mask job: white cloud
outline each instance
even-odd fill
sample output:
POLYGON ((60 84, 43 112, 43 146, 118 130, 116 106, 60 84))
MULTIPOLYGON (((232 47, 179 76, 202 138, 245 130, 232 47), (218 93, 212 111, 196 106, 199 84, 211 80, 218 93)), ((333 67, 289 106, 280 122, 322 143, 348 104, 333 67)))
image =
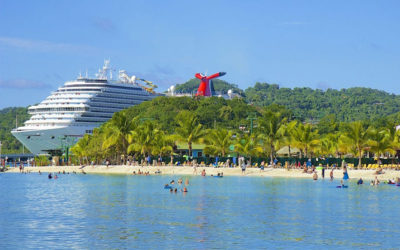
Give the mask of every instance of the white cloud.
POLYGON ((43 88, 48 88, 51 86, 47 84, 42 82, 34 81, 23 79, 17 79, 15 80, 0 80, 0 88, 43 88))
POLYGON ((20 48, 28 50, 51 51, 82 51, 93 50, 93 47, 87 46, 76 45, 65 43, 59 43, 47 41, 39 40, 33 40, 25 39, 10 37, 0 37, 0 45, 13 47, 20 48))

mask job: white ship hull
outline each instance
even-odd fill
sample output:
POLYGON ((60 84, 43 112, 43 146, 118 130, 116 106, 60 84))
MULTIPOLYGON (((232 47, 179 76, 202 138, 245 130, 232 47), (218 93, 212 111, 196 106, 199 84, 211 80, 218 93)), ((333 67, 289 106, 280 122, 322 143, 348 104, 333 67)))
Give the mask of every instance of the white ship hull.
POLYGON ((67 147, 69 147, 76 143, 79 138, 83 137, 85 133, 88 130, 92 131, 94 127, 70 126, 72 127, 62 127, 45 129, 35 130, 25 130, 21 131, 13 130, 11 133, 28 149, 35 155, 44 154, 48 154, 51 152, 58 150, 63 150, 67 147))

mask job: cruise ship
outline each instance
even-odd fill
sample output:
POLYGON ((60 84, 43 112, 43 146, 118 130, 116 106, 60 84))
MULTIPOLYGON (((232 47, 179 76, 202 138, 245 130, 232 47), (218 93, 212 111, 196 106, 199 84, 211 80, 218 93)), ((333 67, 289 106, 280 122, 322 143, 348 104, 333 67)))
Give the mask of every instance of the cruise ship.
POLYGON ((60 153, 64 149, 72 145, 86 133, 92 133, 94 128, 98 127, 103 123, 110 119, 114 113, 160 95, 154 92, 153 88, 157 87, 150 82, 140 79, 138 79, 134 76, 128 76, 124 70, 119 70, 118 80, 113 80, 112 71, 109 66, 109 60, 105 60, 104 65, 99 71, 94 78, 83 77, 80 75, 76 80, 67 82, 55 91, 38 105, 30 106, 27 111, 31 116, 29 120, 24 123, 24 126, 12 130, 11 133, 27 148, 35 155, 60 153), (139 80, 147 82, 148 86, 138 83, 139 80))

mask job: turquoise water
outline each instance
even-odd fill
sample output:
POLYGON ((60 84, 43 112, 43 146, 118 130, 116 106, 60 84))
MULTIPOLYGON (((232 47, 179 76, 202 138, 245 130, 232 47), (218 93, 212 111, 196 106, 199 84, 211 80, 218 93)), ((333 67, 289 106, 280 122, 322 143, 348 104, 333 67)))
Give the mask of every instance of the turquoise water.
POLYGON ((359 187, 351 182, 349 189, 336 189, 337 181, 332 182, 325 180, 314 181, 301 179, 233 177, 216 178, 210 177, 189 177, 188 193, 171 193, 162 187, 172 179, 178 180, 178 176, 115 176, 93 175, 59 175, 58 180, 48 180, 45 175, 32 174, 0 174, 0 249, 48 248, 53 249, 88 248, 92 249, 171 248, 205 249, 214 248, 309 248, 399 248, 400 224, 399 212, 400 202, 400 187, 389 185, 383 185, 376 187, 365 185, 359 187))

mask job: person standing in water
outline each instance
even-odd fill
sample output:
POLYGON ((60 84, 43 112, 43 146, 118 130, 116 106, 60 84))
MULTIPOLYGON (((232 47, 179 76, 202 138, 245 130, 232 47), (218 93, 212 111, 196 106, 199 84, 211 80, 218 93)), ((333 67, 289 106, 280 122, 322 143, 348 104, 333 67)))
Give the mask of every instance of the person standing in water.
POLYGON ((324 180, 325 172, 325 166, 322 166, 322 177, 324 180))
POLYGON ((333 174, 334 168, 332 168, 330 174, 330 180, 332 181, 334 177, 333 178, 333 174))
POLYGON ((346 166, 343 168, 343 180, 348 180, 349 178, 346 166))

